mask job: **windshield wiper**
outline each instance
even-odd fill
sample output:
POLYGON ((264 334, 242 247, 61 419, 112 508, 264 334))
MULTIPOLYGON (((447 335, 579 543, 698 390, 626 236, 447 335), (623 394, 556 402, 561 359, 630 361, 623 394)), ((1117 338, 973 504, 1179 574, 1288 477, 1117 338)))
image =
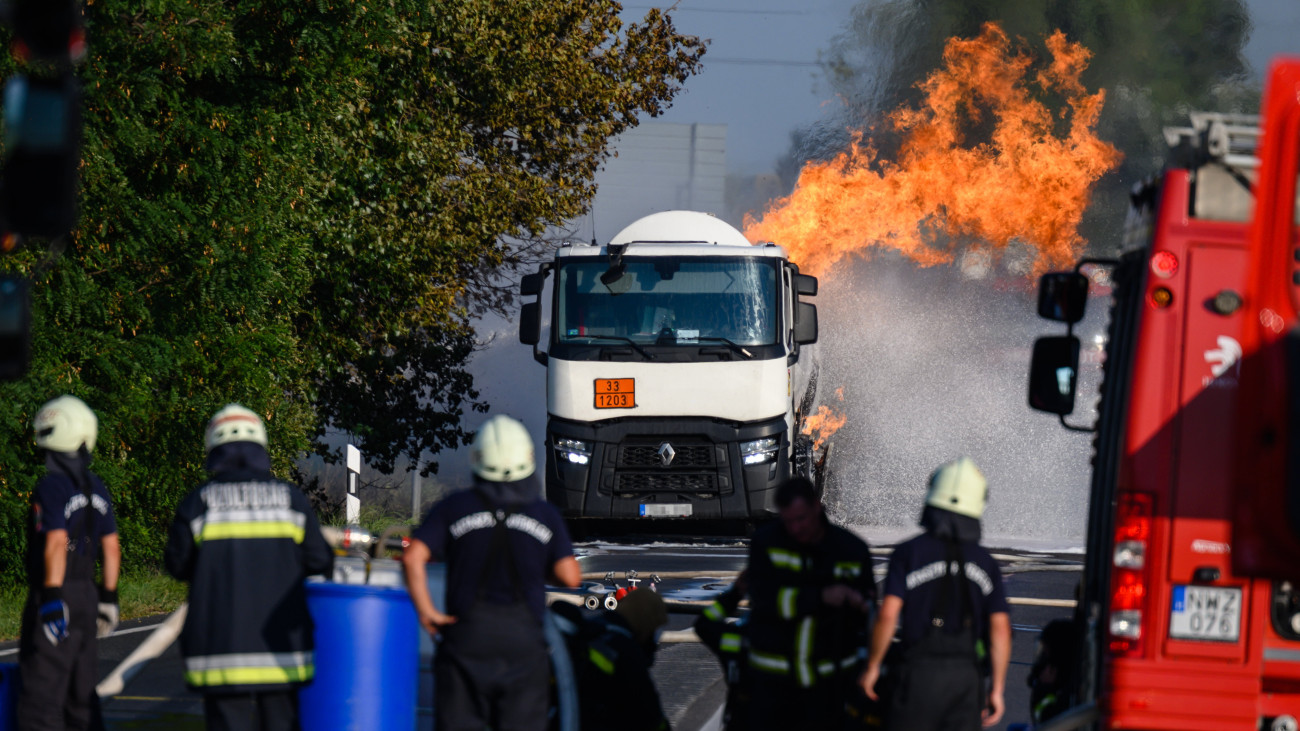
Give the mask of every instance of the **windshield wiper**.
MULTIPOLYGON (((714 336, 703 336, 699 337, 684 339, 688 342, 692 340, 697 341, 710 341, 723 343, 729 347, 734 351, 743 355, 747 358, 753 358, 753 354, 749 350, 726 338, 714 336)), ((682 339, 677 341, 681 343, 682 339)))
POLYGON ((628 338, 620 336, 598 335, 589 335, 585 337, 591 340, 614 340, 626 343, 647 360, 654 360, 655 356, 644 349, 634 341, 628 338))

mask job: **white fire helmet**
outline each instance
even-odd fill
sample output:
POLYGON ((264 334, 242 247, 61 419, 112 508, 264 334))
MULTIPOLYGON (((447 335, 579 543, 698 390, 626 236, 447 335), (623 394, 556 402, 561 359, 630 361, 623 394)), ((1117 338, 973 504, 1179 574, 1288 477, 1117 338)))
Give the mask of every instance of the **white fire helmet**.
POLYGON ((931 476, 926 501, 928 505, 977 519, 981 518, 986 507, 988 491, 986 479, 972 460, 967 457, 961 457, 938 467, 931 476))
POLYGON ((238 404, 232 403, 217 412, 208 423, 205 434, 205 452, 209 452, 217 446, 234 442, 254 442, 266 448, 268 442, 265 427, 261 418, 254 412, 238 404))
POLYGON ((535 470, 534 448, 531 437, 522 423, 507 416, 497 415, 487 420, 478 430, 471 448, 471 462, 473 473, 485 480, 495 482, 508 482, 523 479, 533 474, 535 470))
POLYGON ((36 445, 40 448, 57 452, 75 453, 84 444, 88 452, 94 450, 97 434, 97 418, 92 410, 79 398, 69 395, 63 395, 44 404, 35 416, 33 424, 36 445))

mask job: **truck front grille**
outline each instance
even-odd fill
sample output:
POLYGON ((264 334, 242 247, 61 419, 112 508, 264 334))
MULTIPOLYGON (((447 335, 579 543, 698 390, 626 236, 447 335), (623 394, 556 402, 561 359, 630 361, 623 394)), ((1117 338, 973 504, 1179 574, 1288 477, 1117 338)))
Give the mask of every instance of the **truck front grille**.
POLYGON ((666 491, 699 492, 716 492, 716 475, 709 474, 671 473, 621 473, 616 476, 615 491, 622 493, 642 493, 666 491))
POLYGON ((659 451, 663 443, 671 443, 674 454, 668 469, 697 469, 714 467, 713 453, 714 449, 712 445, 680 445, 669 442, 662 442, 654 444, 637 444, 621 446, 617 466, 621 468, 649 468, 664 467, 659 451))

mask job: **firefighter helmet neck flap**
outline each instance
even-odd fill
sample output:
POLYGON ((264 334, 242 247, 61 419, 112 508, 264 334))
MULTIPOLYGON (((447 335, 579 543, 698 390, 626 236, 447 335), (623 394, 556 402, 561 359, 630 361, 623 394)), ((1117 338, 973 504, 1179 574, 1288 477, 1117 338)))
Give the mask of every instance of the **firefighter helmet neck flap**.
POLYGON ((535 470, 534 449, 531 437, 522 423, 505 415, 498 415, 491 418, 481 426, 474 440, 471 451, 471 462, 474 475, 491 482, 511 482, 521 480, 532 475, 535 470))
POLYGON ((97 418, 92 410, 79 398, 69 395, 63 395, 44 404, 35 416, 33 425, 36 445, 40 448, 54 452, 75 453, 84 445, 88 453, 94 450, 97 434, 97 418))
POLYGON ((931 476, 926 501, 927 505, 979 520, 982 516, 987 502, 987 481, 973 461, 967 457, 961 457, 939 467, 931 476))
POLYGON ((232 403, 217 412, 209 422, 205 434, 205 452, 211 452, 215 447, 234 442, 253 442, 265 448, 269 444, 263 420, 254 412, 238 404, 232 403))

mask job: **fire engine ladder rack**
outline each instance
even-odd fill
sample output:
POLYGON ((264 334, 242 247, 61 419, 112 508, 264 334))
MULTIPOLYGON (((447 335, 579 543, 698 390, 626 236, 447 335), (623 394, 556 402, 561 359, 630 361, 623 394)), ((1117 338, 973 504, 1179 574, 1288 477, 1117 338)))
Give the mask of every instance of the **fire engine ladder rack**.
POLYGON ((1166 141, 1172 149, 1184 145, 1204 157, 1205 161, 1215 161, 1229 167, 1255 169, 1259 164, 1256 152, 1261 133, 1261 118, 1257 115, 1205 112, 1190 112, 1191 127, 1166 127, 1163 131, 1166 141))

